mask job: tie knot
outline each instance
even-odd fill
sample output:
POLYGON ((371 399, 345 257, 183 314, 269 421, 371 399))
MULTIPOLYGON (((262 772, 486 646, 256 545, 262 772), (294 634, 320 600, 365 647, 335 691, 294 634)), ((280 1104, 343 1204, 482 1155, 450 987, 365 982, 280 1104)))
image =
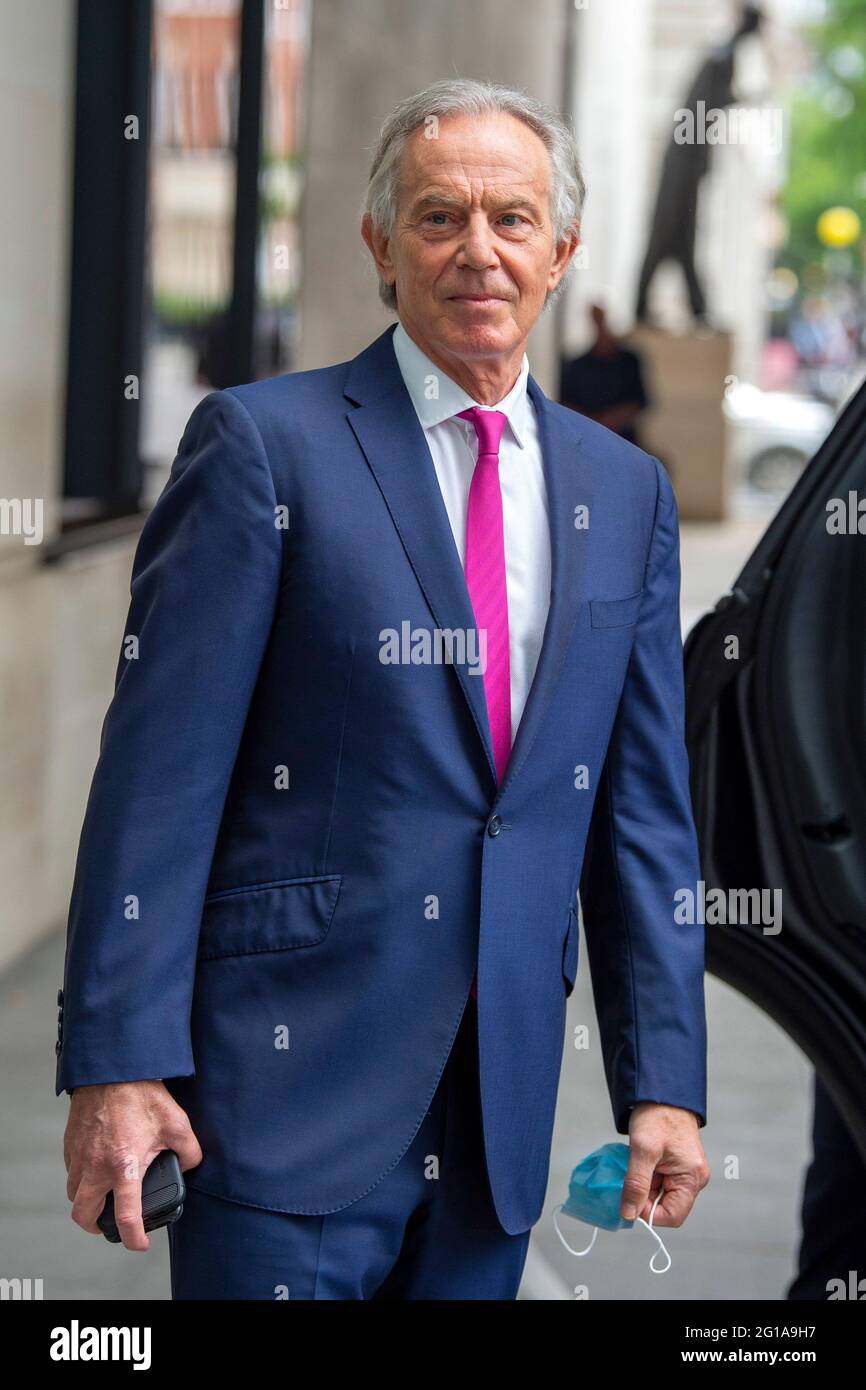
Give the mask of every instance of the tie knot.
POLYGON ((483 410, 477 407, 473 407, 458 413, 458 418, 469 420, 474 426, 478 439, 478 456, 491 455, 498 458, 499 447, 507 417, 503 412, 492 410, 483 410))

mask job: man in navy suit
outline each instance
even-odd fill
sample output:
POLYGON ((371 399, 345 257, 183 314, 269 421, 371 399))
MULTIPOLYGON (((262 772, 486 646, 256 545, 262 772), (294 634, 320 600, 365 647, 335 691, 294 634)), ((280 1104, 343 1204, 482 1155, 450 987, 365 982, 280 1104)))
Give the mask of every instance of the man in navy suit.
POLYGON ((514 1299, 545 1192, 568 997, 577 974, 579 890, 615 1130, 631 1139, 622 1214, 645 1216, 662 1187, 654 1224, 680 1226, 709 1176, 698 1131, 707 1120, 702 926, 677 922, 675 895, 700 881, 684 744, 677 510, 670 482, 657 459, 546 398, 529 372, 525 349, 532 325, 563 284, 576 247, 584 185, 571 133, 555 112, 510 89, 461 79, 438 83, 401 104, 382 126, 361 231, 374 259, 381 297, 400 319, 350 362, 209 394, 195 410, 135 554, 126 631, 83 828, 70 913, 56 1086, 73 1094, 65 1147, 72 1218, 90 1233, 111 1189, 125 1247, 147 1249, 140 1208, 141 1175, 162 1148, 177 1150, 189 1184, 185 1212, 169 1230, 174 1298, 514 1299))

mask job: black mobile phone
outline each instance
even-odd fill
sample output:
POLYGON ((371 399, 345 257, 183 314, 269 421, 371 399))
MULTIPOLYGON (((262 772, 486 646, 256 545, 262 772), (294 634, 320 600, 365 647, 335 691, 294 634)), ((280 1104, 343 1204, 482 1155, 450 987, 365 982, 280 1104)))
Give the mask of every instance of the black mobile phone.
MULTIPOLYGON (((145 1232, 170 1224, 181 1216, 185 1195, 185 1186, 178 1156, 173 1150, 164 1150, 159 1153, 146 1170, 142 1185, 142 1213, 145 1232)), ((120 1244, 121 1238, 116 1225, 114 1207, 114 1191, 109 1191, 103 1209, 96 1222, 108 1241, 120 1244)))

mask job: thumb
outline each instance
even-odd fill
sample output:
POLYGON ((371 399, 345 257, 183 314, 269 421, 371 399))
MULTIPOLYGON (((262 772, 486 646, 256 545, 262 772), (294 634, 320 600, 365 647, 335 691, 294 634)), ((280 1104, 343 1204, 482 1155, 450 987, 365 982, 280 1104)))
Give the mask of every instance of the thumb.
POLYGON ((633 1143, 630 1147, 627 1172, 623 1185, 620 1209, 620 1213, 625 1220, 634 1220, 643 1208, 648 1198, 655 1169, 655 1162, 647 1153, 637 1150, 633 1143))

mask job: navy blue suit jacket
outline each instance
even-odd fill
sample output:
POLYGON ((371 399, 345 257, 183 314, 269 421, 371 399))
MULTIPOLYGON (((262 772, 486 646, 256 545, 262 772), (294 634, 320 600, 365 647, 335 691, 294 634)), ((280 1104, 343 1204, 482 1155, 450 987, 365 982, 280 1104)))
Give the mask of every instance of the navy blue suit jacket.
POLYGON ((472 629, 472 607, 431 457, 391 346, 392 325, 352 361, 209 394, 192 413, 165 489, 146 522, 135 554, 126 635, 83 826, 70 912, 56 1088, 161 1077, 189 1115, 205 1156, 189 1185, 235 1200, 294 1213, 336 1212, 367 1192, 400 1160, 418 1128, 447 1060, 477 965, 481 1097, 486 1154, 495 1207, 507 1232, 533 1225, 544 1201, 567 1002, 577 971, 579 888, 605 1069, 617 1132, 627 1134, 630 1107, 645 1099, 705 1112, 704 927, 675 924, 674 893, 700 879, 684 743, 677 508, 669 479, 659 462, 600 426, 548 400, 530 374, 528 387, 539 419, 551 525, 552 597, 540 660, 503 783, 497 787, 482 679, 468 661, 386 664, 381 633, 472 629))

